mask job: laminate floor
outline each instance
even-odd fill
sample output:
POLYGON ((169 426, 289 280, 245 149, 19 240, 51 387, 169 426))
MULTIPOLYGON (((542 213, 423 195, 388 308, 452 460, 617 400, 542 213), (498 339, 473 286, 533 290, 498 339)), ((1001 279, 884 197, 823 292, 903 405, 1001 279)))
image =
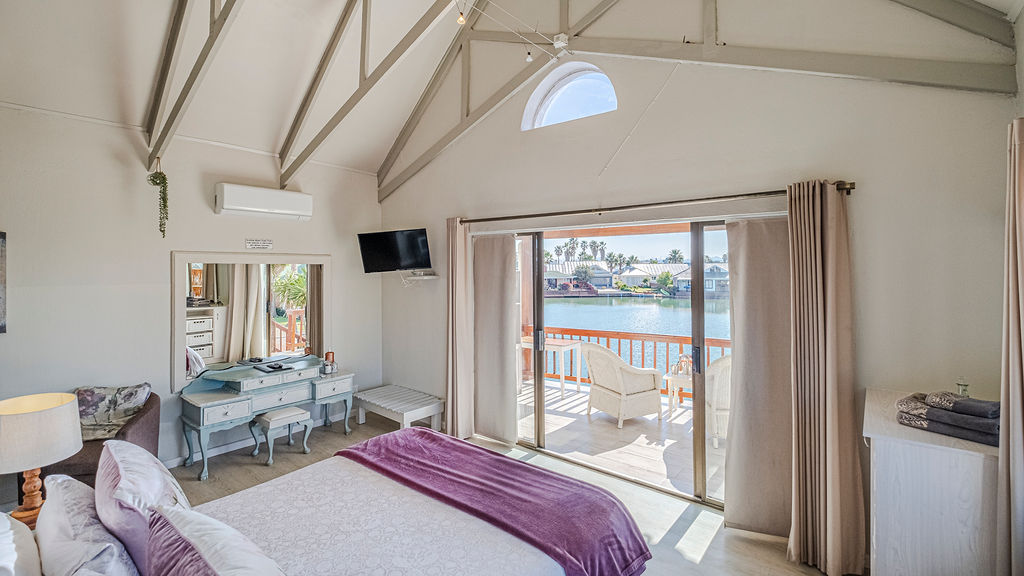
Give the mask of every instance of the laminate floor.
MULTIPOLYGON (((644 576, 713 575, 782 575, 821 574, 810 567, 792 564, 785 559, 786 539, 724 528, 722 512, 523 448, 506 446, 483 439, 474 439, 475 443, 504 454, 608 489, 624 502, 636 520, 654 555, 644 576)), ((271 468, 265 465, 265 454, 253 459, 250 447, 210 458, 210 478, 204 482, 197 481, 198 466, 180 467, 171 470, 191 502, 196 505, 242 490, 332 456, 338 450, 376 435, 397 429, 397 424, 368 412, 366 425, 353 425, 352 435, 345 436, 341 425, 336 423, 332 428, 315 428, 310 437, 311 454, 302 454, 299 441, 293 447, 280 437, 275 447, 275 463, 271 468)))

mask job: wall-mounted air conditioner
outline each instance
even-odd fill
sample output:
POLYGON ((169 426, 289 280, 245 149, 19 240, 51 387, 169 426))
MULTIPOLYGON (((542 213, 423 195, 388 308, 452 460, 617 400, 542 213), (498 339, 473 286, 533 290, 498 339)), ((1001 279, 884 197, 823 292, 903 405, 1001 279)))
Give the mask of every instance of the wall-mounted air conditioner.
POLYGON ((267 216, 308 221, 313 217, 313 199, 312 195, 291 191, 226 183, 217 183, 215 193, 215 213, 221 213, 255 216, 267 216))

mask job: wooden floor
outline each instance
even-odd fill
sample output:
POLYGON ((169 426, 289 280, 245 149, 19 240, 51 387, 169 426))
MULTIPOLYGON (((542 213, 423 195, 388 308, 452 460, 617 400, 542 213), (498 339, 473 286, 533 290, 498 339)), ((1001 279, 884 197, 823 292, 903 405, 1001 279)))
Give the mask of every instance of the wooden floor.
MULTIPOLYGON (((694 494, 693 416, 689 401, 669 418, 667 397, 662 397, 663 420, 659 421, 656 414, 625 420, 622 429, 617 428, 617 419, 598 410, 587 416, 589 388, 585 383, 577 393, 575 383, 567 383, 565 395, 562 399, 558 380, 547 380, 545 388, 545 449, 582 462, 686 494, 694 494)), ((721 438, 717 449, 708 441, 705 451, 708 473, 707 488, 709 497, 725 501, 724 468, 727 441, 721 438)), ((533 391, 531 382, 518 396, 520 437, 531 438, 533 433, 533 391)))
MULTIPOLYGON (((644 576, 761 574, 782 575, 821 574, 810 567, 792 564, 785 560, 786 543, 784 538, 764 536, 724 527, 722 514, 716 510, 656 491, 522 448, 506 446, 481 439, 473 439, 476 443, 504 454, 608 489, 624 502, 636 520, 654 555, 644 576)), ((176 468, 171 470, 194 506, 242 490, 331 456, 338 450, 373 436, 398 429, 397 424, 368 412, 366 425, 353 425, 353 433, 345 437, 342 426, 336 424, 331 428, 315 428, 310 439, 311 454, 301 454, 300 443, 290 447, 282 438, 275 447, 275 464, 271 467, 264 466, 265 456, 250 457, 251 447, 210 458, 210 478, 204 482, 197 481, 198 466, 176 468)))

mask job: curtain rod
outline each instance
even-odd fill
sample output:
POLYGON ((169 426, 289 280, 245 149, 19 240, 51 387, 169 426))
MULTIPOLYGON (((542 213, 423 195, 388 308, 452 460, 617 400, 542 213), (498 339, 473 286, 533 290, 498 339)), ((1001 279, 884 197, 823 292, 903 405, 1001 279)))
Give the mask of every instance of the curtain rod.
MULTIPOLYGON (((492 222, 550 217, 584 215, 598 215, 609 213, 644 209, 693 205, 781 196, 786 195, 788 190, 783 189, 752 193, 733 195, 715 196, 702 198, 616 206, 602 208, 570 210, 508 216, 461 219, 461 222, 466 224, 492 222)), ((836 181, 837 188, 848 195, 857 187, 855 182, 836 181)))

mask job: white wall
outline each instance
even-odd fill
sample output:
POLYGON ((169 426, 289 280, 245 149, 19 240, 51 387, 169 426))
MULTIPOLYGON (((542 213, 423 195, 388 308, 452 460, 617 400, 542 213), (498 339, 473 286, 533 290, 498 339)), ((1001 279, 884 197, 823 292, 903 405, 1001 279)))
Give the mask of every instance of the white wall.
MULTIPOLYGON (((157 190, 146 183, 142 132, 32 112, 0 108, 0 229, 8 233, 8 333, 0 336, 0 398, 37 392, 66 391, 81 385, 125 385, 148 381, 162 398, 160 457, 166 461, 183 455, 179 398, 170 394, 170 254, 171 250, 243 252, 245 238, 272 238, 275 252, 330 254, 333 268, 333 347, 341 364, 354 369, 359 386, 381 382, 381 313, 379 277, 362 273, 355 233, 380 229, 380 213, 374 176, 313 164, 303 170, 294 188, 314 195, 315 217, 308 223, 214 215, 213 186, 219 180, 272 187, 278 174, 275 157, 176 139, 161 163, 170 181, 170 215, 166 240, 157 232, 157 190)), ((235 438, 221 434, 214 437, 215 445, 235 438)))
MULTIPOLYGON (((967 377, 976 396, 997 398, 999 378, 1003 215, 1006 124, 1013 114, 1015 101, 1009 97, 786 73, 594 57, 618 89, 618 112, 523 133, 518 129, 529 86, 461 139, 383 203, 384 228, 428 226, 436 269, 445 269, 444 219, 451 216, 480 217, 777 189, 795 181, 812 178, 855 179, 859 187, 850 200, 855 302, 858 387, 881 386, 909 390, 931 390, 951 385, 959 374, 967 377)), ((384 280, 384 379, 442 395, 444 391, 444 284, 436 282, 405 291, 394 278, 384 280)))

